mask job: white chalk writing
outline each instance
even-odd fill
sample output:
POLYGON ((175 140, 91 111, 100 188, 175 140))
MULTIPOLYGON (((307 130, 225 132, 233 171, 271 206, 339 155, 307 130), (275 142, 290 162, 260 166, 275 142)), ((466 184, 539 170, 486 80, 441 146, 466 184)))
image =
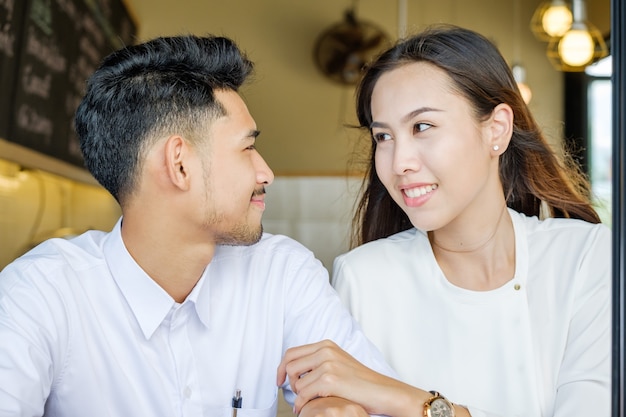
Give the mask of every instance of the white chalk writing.
POLYGON ((51 74, 47 73, 44 77, 40 77, 33 73, 32 65, 26 65, 22 76, 22 80, 23 90, 25 93, 41 97, 45 99, 50 98, 51 78, 51 74))
POLYGON ((25 131, 41 135, 44 137, 44 143, 49 144, 53 131, 53 124, 51 120, 40 114, 36 110, 25 104, 22 104, 19 109, 17 116, 17 125, 25 131))
POLYGON ((11 31, 11 27, 9 23, 5 23, 5 24, 0 31, 0 54, 3 54, 8 57, 14 57, 14 51, 15 35, 11 31))
POLYGON ((96 43, 97 45, 102 46, 104 42, 104 36, 100 27, 92 17, 88 15, 83 17, 83 28, 89 33, 96 43))
POLYGON ((58 46, 54 44, 52 40, 48 39, 43 40, 38 38, 34 32, 33 28, 29 28, 27 39, 26 51, 45 65, 52 71, 61 72, 65 71, 67 65, 66 58, 62 56, 58 49, 58 46))

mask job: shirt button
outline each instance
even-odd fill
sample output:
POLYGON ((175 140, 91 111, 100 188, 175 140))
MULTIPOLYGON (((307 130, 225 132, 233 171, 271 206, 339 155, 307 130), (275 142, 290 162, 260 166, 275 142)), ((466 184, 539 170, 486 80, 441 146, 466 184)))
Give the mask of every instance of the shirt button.
POLYGON ((192 391, 190 387, 188 386, 186 386, 184 390, 184 396, 187 400, 188 399, 191 397, 192 391))
POLYGON ((519 284, 515 284, 514 287, 515 290, 518 291, 521 289, 521 285, 519 284))

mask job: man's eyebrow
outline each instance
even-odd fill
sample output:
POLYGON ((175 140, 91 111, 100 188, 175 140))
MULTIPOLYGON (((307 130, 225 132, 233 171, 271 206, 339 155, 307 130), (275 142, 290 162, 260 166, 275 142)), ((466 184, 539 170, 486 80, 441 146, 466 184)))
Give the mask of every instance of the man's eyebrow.
MULTIPOLYGON (((444 110, 430 107, 422 107, 412 111, 402 118, 402 122, 405 123, 409 121, 413 118, 422 113, 429 112, 440 112, 444 110)), ((381 127, 384 128, 389 126, 385 123, 373 121, 370 125, 370 129, 377 127, 381 127)))

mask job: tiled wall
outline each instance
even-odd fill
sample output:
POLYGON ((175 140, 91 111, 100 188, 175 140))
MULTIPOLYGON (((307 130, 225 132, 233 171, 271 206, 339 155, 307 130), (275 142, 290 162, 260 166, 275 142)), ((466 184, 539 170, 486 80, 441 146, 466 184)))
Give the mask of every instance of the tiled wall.
POLYGON ((332 268, 332 262, 336 256, 348 250, 350 226, 356 198, 361 182, 359 178, 353 177, 310 177, 277 177, 267 189, 265 213, 263 217, 264 230, 271 233, 287 235, 295 239, 312 250, 330 272, 332 268))

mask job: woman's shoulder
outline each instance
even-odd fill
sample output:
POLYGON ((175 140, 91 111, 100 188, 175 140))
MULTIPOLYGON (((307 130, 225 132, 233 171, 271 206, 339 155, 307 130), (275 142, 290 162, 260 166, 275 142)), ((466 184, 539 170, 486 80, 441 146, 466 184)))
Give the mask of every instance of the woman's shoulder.
POLYGON ((341 262, 351 261, 350 262, 356 261, 363 262, 369 260, 374 262, 378 262, 383 258, 390 256, 395 257, 405 252, 415 245, 422 241, 428 242, 426 234, 423 232, 414 228, 406 230, 387 237, 375 240, 359 246, 337 257, 341 262))
POLYGON ((523 224, 525 229, 529 233, 577 234, 587 236, 591 233, 605 234, 611 231, 609 227, 601 223, 592 223, 580 219, 564 218, 554 218, 550 217, 541 219, 536 216, 529 216, 510 209, 511 216, 519 223, 523 224))
POLYGON ((571 250, 578 246, 582 250, 593 246, 600 247, 606 247, 610 252, 611 236, 611 230, 607 225, 600 223, 591 223, 580 219, 562 218, 547 218, 541 219, 535 216, 529 216, 511 210, 511 215, 516 226, 516 233, 522 232, 526 237, 530 245, 546 245, 560 251, 564 246, 571 250))

